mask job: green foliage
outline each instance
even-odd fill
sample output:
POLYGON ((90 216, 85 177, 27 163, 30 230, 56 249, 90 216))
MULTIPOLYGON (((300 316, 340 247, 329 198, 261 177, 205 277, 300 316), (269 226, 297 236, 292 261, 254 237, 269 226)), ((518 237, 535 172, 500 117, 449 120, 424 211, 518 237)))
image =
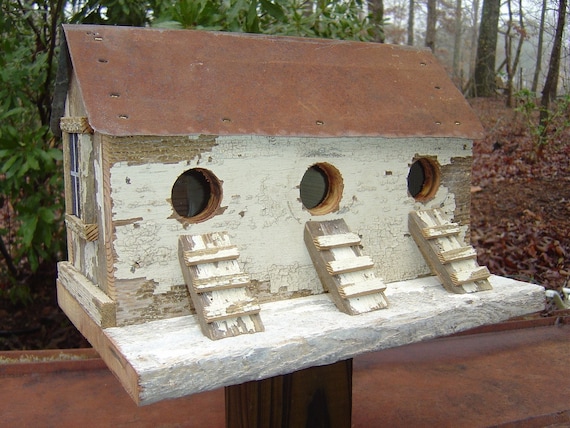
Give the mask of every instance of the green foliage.
POLYGON ((327 38, 360 40, 367 41, 372 40, 374 32, 378 30, 363 12, 362 0, 352 0, 344 2, 325 0, 314 2, 295 0, 227 0, 223 1, 207 0, 181 0, 164 9, 163 13, 157 14, 152 26, 167 28, 205 29, 223 31, 257 33, 327 38))
POLYGON ((523 89, 515 94, 517 102, 516 111, 522 114, 525 123, 533 142, 533 152, 530 157, 531 160, 542 156, 543 151, 546 146, 557 141, 559 136, 567 129, 570 128, 570 95, 566 95, 551 103, 549 108, 540 105, 534 93, 527 89, 523 89))
POLYGON ((121 0, 72 0, 68 2, 68 8, 72 11, 69 23, 96 24, 103 24, 133 26, 143 26, 148 23, 151 17, 151 12, 160 8, 161 1, 121 0))
MULTIPOLYGON (((48 125, 50 116, 54 74, 55 44, 55 31, 57 27, 57 5, 51 3, 7 1, 1 1, 0 34, 0 124, 0 208, 9 213, 10 221, 0 222, 0 238, 5 246, 6 254, 2 253, 5 263, 1 264, 3 277, 8 277, 5 266, 12 267, 9 271, 13 284, 17 284, 17 278, 27 272, 33 272, 45 261, 55 261, 62 252, 65 246, 61 217, 63 209, 63 183, 60 165, 63 154, 50 133, 48 125)), ((9 292, 16 300, 25 301, 27 294, 24 286, 9 292)))

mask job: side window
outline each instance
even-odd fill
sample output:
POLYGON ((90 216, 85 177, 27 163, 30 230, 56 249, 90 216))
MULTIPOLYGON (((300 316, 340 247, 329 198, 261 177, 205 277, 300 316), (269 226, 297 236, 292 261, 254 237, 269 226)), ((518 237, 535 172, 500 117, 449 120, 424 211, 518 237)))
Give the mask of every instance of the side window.
POLYGON ((71 214, 81 218, 80 193, 79 149, 79 138, 77 133, 69 133, 70 172, 69 170, 71 187, 71 214))

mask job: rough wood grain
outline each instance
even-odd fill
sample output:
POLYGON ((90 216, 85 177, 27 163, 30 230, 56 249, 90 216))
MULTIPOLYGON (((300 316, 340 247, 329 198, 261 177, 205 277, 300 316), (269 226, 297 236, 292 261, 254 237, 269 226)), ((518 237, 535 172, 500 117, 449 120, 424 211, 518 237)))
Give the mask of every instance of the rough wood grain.
POLYGON ((141 404, 140 400, 141 394, 141 387, 138 382, 139 376, 129 360, 118 348, 116 344, 105 334, 100 325, 93 320, 87 313, 83 305, 79 303, 75 296, 68 292, 67 288, 59 281, 57 281, 57 293, 58 303, 75 326, 87 339, 90 343, 97 351, 109 368, 115 375, 136 404, 141 404))
POLYGON ((239 255, 237 248, 231 244, 227 232, 216 232, 199 235, 181 235, 178 241, 180 265, 204 335, 214 340, 246 333, 253 333, 263 331, 263 325, 259 315, 260 307, 256 298, 252 297, 247 287, 250 283, 249 278, 242 272, 237 262, 239 255))
POLYGON ((350 245, 359 245, 361 241, 360 237, 354 233, 345 233, 347 234, 330 235, 316 236, 314 242, 316 248, 320 250, 325 250, 337 247, 340 247, 350 245))
POLYGON ((465 293, 488 290, 492 288, 487 279, 490 275, 488 269, 477 264, 475 248, 467 245, 459 235, 460 229, 458 225, 450 221, 441 210, 437 209, 410 212, 408 218, 408 225, 410 232, 422 254, 434 274, 438 276, 444 286, 448 291, 456 293, 465 293))
POLYGON ((362 254, 360 247, 360 237, 350 231, 343 219, 321 222, 307 222, 305 228, 304 239, 312 261, 323 286, 329 293, 332 299, 340 310, 351 315, 355 315, 388 307, 388 302, 383 293, 385 288, 381 279, 376 278, 373 270, 374 264, 371 258, 362 254), (335 236, 341 236, 337 240, 335 236))
POLYGON ((391 303, 389 309, 370 312, 356 316, 349 316, 339 311, 327 295, 310 296, 288 301, 273 302, 261 305, 265 332, 243 335, 222 340, 211 340, 203 335, 197 316, 188 316, 123 327, 114 327, 103 330, 79 329, 99 351, 104 359, 116 365, 116 358, 103 346, 94 341, 94 335, 103 335, 106 341, 114 344, 113 349, 128 363, 122 370, 133 368, 139 388, 138 403, 145 404, 254 380, 264 379, 314 366, 329 364, 371 351, 393 347, 459 332, 477 326, 495 323, 514 317, 542 310, 544 306, 544 287, 491 275, 492 291, 468 294, 455 294, 447 292, 435 276, 390 283, 385 293, 391 303))
POLYGON ((265 428, 314 427, 347 428, 351 427, 352 381, 352 358, 332 364, 305 369, 259 381, 248 382, 238 385, 226 387, 225 391, 226 401, 226 428, 265 428))
POLYGON ((84 310, 93 320, 98 325, 103 328, 116 326, 116 303, 111 300, 108 296, 90 281, 86 278, 69 262, 60 262, 58 265, 58 280, 60 288, 65 288, 68 293, 81 305, 84 310))
POLYGON ((109 155, 108 138, 95 133, 94 138, 94 143, 99 148, 101 157, 102 181, 101 185, 102 191, 102 205, 100 208, 100 222, 102 223, 103 243, 104 247, 101 252, 103 257, 101 265, 102 275, 101 273, 102 282, 101 286, 110 297, 115 300, 117 295, 115 287, 115 270, 116 252, 114 242, 116 238, 116 229, 113 225, 113 201, 111 195, 112 191, 109 155))
POLYGON ((65 219, 66 227, 76 233, 78 237, 87 241, 96 241, 98 238, 98 224, 87 224, 77 217, 66 213, 65 219))
POLYGON ((85 134, 93 134, 93 130, 90 125, 87 117, 61 117, 60 120, 60 129, 64 132, 68 133, 85 134))

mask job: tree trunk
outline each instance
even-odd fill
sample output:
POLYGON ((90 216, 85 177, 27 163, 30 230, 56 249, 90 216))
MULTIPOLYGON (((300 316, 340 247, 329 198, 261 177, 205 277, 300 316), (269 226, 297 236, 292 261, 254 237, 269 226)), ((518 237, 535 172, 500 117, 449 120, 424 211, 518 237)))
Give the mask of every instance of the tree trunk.
POLYGON ((415 0, 409 0, 409 12, 408 17, 407 38, 407 45, 412 46, 414 45, 414 18, 415 0))
POLYGON ((500 9, 500 0, 484 0, 483 5, 477 52, 477 56, 475 68, 475 86, 475 96, 484 97, 489 97, 495 95, 495 73, 496 51, 498 32, 498 25, 500 9))
POLYGON ((383 0, 369 0, 368 4, 369 6, 369 11, 371 16, 371 20, 375 27, 375 31, 374 35, 373 40, 380 43, 385 43, 385 35, 383 30, 384 14, 384 5, 383 0))
POLYGON ((531 89, 533 93, 536 93, 538 88, 538 83, 540 76, 542 60, 543 52, 543 45, 545 26, 545 21, 547 4, 547 0, 543 0, 539 27, 536 65, 531 89))
MULTIPOLYGON (((519 35, 519 39, 516 50, 512 68, 513 70, 513 77, 510 83, 510 95, 511 99, 508 106, 513 108, 512 94, 516 72, 519 67, 520 58, 524 41, 527 36, 524 21, 524 15, 522 1, 523 0, 519 0, 519 27, 518 31, 519 35)), ((519 87, 522 82, 522 69, 519 69, 520 72, 519 87)))
POLYGON ((519 64, 520 56, 522 49, 522 45, 526 36, 526 32, 524 24, 524 18, 521 0, 519 0, 519 24, 518 28, 514 25, 511 0, 508 0, 507 3, 509 18, 507 29, 505 35, 505 58, 507 74, 507 79, 506 94, 507 92, 506 103, 506 107, 513 107, 513 100, 514 82, 519 64), (516 36, 513 32, 512 29, 515 29, 519 39, 514 57, 512 52, 513 42, 516 36))
POLYGON ((454 42, 453 65, 453 75, 456 81, 456 82, 460 82, 461 70, 461 50, 462 16, 462 0, 456 0, 455 17, 455 33, 454 42))
POLYGON ((478 31, 478 22, 479 0, 473 0, 473 21, 471 37, 470 61, 469 78, 470 80, 474 80, 475 69, 476 59, 478 31))
POLYGON ((511 0, 507 0, 506 4, 507 6, 509 20, 508 18, 507 27, 505 33, 505 62, 507 79, 506 90, 506 104, 509 108, 512 106, 512 91, 513 71, 511 62, 512 54, 512 36, 511 32, 513 25, 513 18, 511 0))
POLYGON ((563 41, 564 26, 566 17, 567 0, 560 0, 559 5, 559 12, 554 42, 550 59, 548 71, 544 87, 542 93, 541 104, 542 108, 540 114, 540 123, 545 128, 548 118, 550 103, 556 96, 561 56, 561 49, 563 41))
POLYGON ((426 35, 425 46, 429 48, 434 52, 435 52, 436 25, 437 21, 437 0, 428 0, 427 5, 427 22, 426 35))

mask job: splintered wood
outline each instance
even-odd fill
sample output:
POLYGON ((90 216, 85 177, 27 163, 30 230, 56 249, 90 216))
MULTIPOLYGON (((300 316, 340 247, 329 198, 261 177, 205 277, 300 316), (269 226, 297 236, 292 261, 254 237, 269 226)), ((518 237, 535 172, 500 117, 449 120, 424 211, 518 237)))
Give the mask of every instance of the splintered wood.
POLYGON ((476 260, 477 255, 474 248, 466 244, 460 236, 460 229, 458 225, 450 221, 440 209, 427 210, 410 212, 409 217, 409 230, 431 270, 439 278, 446 290, 456 293, 463 293, 489 290, 493 288, 488 280, 490 273, 486 267, 479 266, 476 260))
POLYGON ((385 286, 381 278, 376 278, 373 270, 374 264, 371 258, 362 254, 360 247, 360 237, 356 234, 351 232, 343 219, 330 221, 319 222, 311 221, 306 223, 304 237, 305 243, 323 286, 327 290, 338 309, 350 315, 354 315, 388 307, 388 301, 384 294, 385 286))
POLYGON ((247 288, 250 283, 249 276, 241 271, 237 261, 239 253, 236 247, 232 245, 226 232, 199 235, 183 235, 179 237, 179 257, 184 277, 197 313, 198 318, 204 335, 214 340, 249 333, 259 332, 264 330, 259 314, 260 308, 255 298, 251 296, 247 288))

